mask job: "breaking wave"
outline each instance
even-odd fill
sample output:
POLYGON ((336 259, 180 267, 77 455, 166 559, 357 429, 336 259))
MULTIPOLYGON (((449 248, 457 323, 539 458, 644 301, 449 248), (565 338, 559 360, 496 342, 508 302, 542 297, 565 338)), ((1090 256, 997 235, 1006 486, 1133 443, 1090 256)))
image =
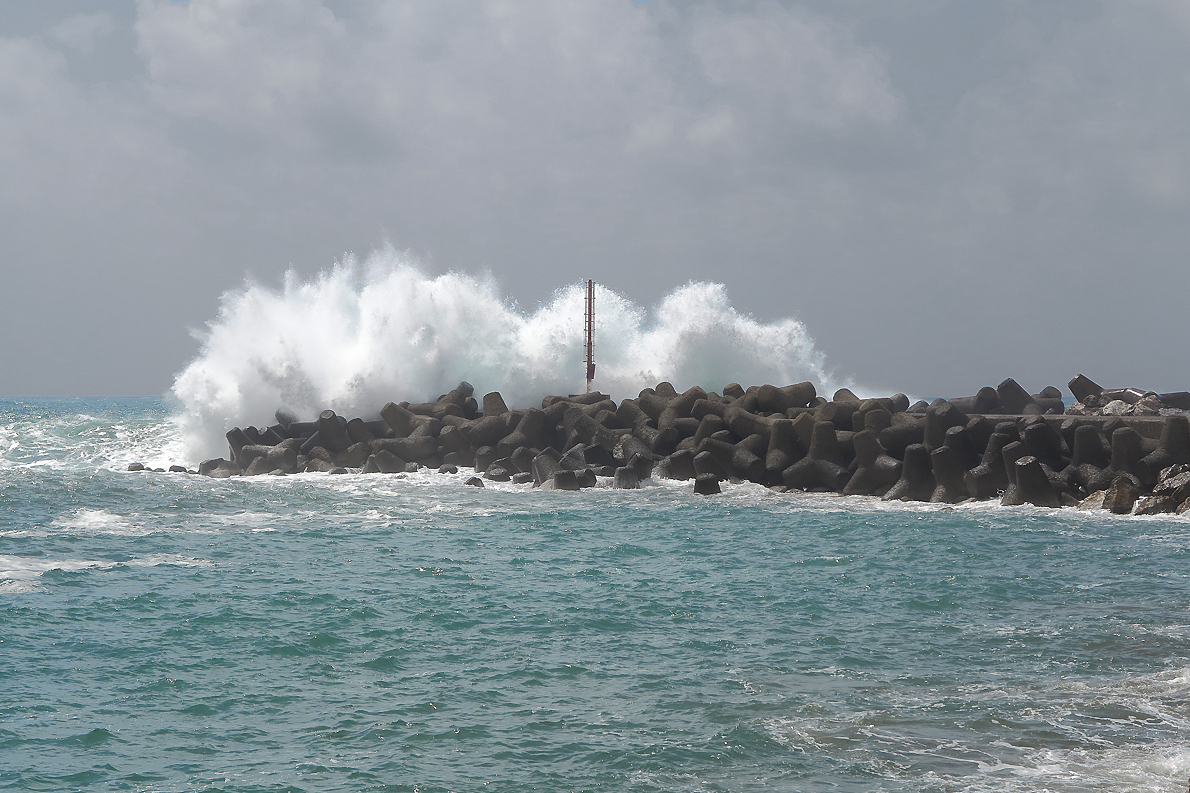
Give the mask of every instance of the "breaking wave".
MULTIPOLYGON (((362 268, 349 258, 306 283, 289 271, 280 290, 252 283, 224 294, 218 316, 199 334, 201 353, 176 377, 172 392, 182 404, 181 427, 194 456, 221 453, 223 433, 232 425, 273 424, 273 412, 282 405, 305 419, 328 407, 344 415, 374 417, 386 401, 429 401, 467 379, 478 393, 499 390, 510 407, 534 406, 547 393, 575 393, 584 389, 584 284, 567 285, 530 313, 501 296, 495 282, 458 273, 429 277, 403 255, 387 250, 374 253, 362 268)), ((595 387, 619 400, 666 379, 680 390, 696 385, 717 391, 729 382, 786 384, 810 379, 823 391, 832 385, 805 326, 792 317, 765 324, 733 308, 722 283, 690 282, 671 291, 650 312, 604 286, 596 286, 595 387)))

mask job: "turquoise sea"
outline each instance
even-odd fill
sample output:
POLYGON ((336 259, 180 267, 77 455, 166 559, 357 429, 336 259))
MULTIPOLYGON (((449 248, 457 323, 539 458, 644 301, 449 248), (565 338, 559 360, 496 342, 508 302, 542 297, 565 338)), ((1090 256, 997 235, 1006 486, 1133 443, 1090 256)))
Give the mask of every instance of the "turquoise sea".
POLYGON ((688 483, 657 482, 639 491, 542 492, 510 484, 464 487, 464 475, 302 475, 216 480, 182 474, 126 472, 129 461, 168 466, 181 446, 168 407, 161 399, 0 399, 0 790, 273 791, 1185 791, 1190 762, 1190 520, 976 505, 890 507, 870 498, 776 494, 751 484, 727 485, 721 497, 695 497, 688 483))

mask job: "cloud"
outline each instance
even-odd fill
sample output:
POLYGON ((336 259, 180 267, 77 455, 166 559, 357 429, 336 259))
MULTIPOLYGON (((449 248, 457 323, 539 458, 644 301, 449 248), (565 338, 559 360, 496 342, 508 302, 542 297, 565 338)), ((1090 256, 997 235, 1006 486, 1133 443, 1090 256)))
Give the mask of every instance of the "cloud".
POLYGON ((13 361, 11 391, 161 390, 195 350, 185 331, 212 316, 218 295, 250 271, 272 281, 290 266, 307 276, 342 254, 391 240, 422 255, 428 270, 491 271, 507 293, 532 304, 579 277, 594 276, 645 305, 689 279, 726 282, 733 304, 767 319, 798 314, 842 373, 920 393, 979 387, 983 380, 1105 366, 1104 380, 1175 378, 1164 365, 1179 331, 1177 297, 1190 287, 1180 256, 1190 242, 1188 15, 1177 3, 971 4, 933 0, 841 6, 792 2, 405 2, 401 0, 138 0, 132 19, 114 2, 95 13, 68 15, 40 5, 40 23, 0 22, 0 252, 14 275, 0 306, 0 332, 16 335, 36 324, 42 337, 13 361), (98 69, 120 47, 135 68, 98 69), (1020 352, 1039 339, 1060 352, 1048 358, 1020 352), (908 352, 905 339, 929 339, 930 354, 908 352), (96 328, 121 335, 112 346, 96 328))
POLYGON ((76 14, 51 27, 49 31, 49 38, 68 48, 84 52, 92 51, 97 40, 115 31, 115 25, 110 13, 97 13, 95 14, 76 14))

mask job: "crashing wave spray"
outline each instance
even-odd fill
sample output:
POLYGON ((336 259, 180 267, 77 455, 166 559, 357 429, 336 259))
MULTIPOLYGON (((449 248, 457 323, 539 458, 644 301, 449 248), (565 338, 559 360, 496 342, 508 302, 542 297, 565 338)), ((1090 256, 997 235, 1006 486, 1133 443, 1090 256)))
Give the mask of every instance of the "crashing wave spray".
MULTIPOLYGON (((465 379, 474 384, 478 393, 499 390, 511 408, 537 405, 545 394, 582 392, 585 383, 583 309, 585 283, 563 287, 533 313, 524 313, 502 299, 494 282, 454 273, 428 278, 412 263, 390 249, 373 255, 360 274, 350 259, 306 283, 289 271, 281 291, 250 283, 223 296, 219 315, 200 336, 201 352, 176 378, 172 391, 182 404, 181 427, 194 458, 222 453, 223 433, 232 425, 271 424, 275 409, 283 405, 305 419, 328 407, 347 416, 375 417, 386 401, 432 401, 465 379)), ((719 391, 728 382, 785 384, 810 379, 823 391, 831 384, 803 323, 789 317, 766 325, 734 310, 722 284, 691 282, 670 292, 649 315, 642 308, 605 287, 599 287, 600 319, 595 338, 600 364, 593 387, 619 400, 666 379, 680 390, 696 385, 719 391)))

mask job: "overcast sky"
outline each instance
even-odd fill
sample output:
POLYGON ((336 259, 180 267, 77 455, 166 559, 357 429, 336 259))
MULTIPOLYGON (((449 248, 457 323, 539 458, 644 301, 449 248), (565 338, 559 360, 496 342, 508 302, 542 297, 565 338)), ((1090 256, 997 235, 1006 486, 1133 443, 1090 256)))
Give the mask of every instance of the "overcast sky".
POLYGON ((794 315, 806 323, 830 369, 859 382, 924 395, 964 395, 1012 375, 1033 391, 1082 371, 1103 384, 1190 390, 1190 6, 1183 2, 679 2, 387 2, 379 0, 0 0, 0 394, 159 394, 199 349, 189 332, 217 314, 219 294, 252 277, 276 285, 290 266, 306 278, 351 251, 361 256, 387 241, 420 257, 429 271, 491 272, 509 297, 530 308, 564 285, 589 276, 647 306, 689 279, 722 281, 736 306, 764 321, 794 315))

